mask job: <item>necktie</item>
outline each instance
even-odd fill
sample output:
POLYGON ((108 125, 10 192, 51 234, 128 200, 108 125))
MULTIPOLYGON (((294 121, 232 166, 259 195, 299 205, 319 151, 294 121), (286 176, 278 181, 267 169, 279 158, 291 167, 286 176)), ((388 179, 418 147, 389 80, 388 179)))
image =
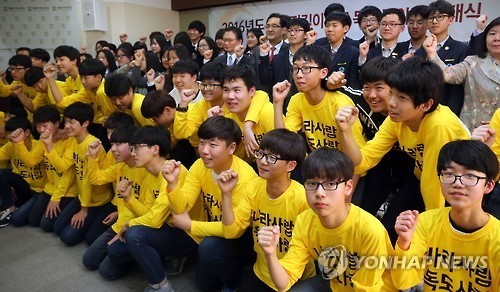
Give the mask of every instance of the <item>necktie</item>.
POLYGON ((232 66, 234 63, 233 57, 230 55, 228 58, 228 63, 227 64, 228 66, 232 66))
POLYGON ((269 62, 271 62, 274 57, 274 53, 276 48, 274 47, 272 47, 270 53, 269 58, 269 62))

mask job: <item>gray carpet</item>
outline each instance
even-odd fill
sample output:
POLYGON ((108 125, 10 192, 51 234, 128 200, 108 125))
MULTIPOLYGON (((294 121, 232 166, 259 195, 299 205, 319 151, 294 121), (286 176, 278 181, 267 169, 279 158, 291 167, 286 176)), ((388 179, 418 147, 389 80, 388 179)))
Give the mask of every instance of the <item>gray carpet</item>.
MULTIPOLYGON (((73 247, 66 247, 54 234, 45 233, 41 228, 8 226, 0 229, 0 291, 115 291, 143 291, 147 285, 147 281, 138 267, 133 267, 129 273, 121 279, 114 281, 107 281, 100 277, 97 271, 89 271, 81 264, 81 258, 88 245, 82 243, 73 247)), ((194 284, 195 274, 195 265, 194 260, 190 258, 187 262, 183 274, 169 277, 174 285, 176 291, 197 291, 194 284)))

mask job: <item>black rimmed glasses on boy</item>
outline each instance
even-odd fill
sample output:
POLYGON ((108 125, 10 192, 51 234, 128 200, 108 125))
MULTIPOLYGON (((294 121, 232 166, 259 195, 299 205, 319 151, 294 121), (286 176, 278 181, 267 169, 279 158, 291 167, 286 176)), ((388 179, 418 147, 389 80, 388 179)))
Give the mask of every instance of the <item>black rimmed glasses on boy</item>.
POLYGON ((446 14, 439 14, 441 15, 430 16, 425 20, 429 23, 435 22, 433 21, 436 20, 439 22, 443 21, 446 17, 450 17, 450 15, 446 14))
POLYGON ((441 183, 447 184, 451 184, 455 183, 457 179, 465 186, 472 187, 477 185, 480 179, 487 179, 487 177, 481 177, 476 175, 470 174, 456 175, 450 172, 444 172, 439 174, 439 179, 441 183))
POLYGON ((223 85, 219 84, 210 84, 204 83, 200 81, 197 81, 197 85, 199 90, 203 90, 212 91, 216 88, 214 87, 220 87, 223 85))
POLYGON ((348 180, 336 181, 322 181, 324 182, 308 181, 307 180, 303 183, 304 187, 307 191, 313 191, 317 190, 320 185, 325 191, 333 191, 337 190, 339 184, 344 183, 348 180))
POLYGON ((254 151, 254 156, 255 158, 261 160, 259 159, 265 158, 266 162, 270 164, 274 164, 279 160, 287 160, 289 159, 282 158, 274 154, 264 153, 262 150, 256 149, 254 151))
POLYGON ((299 74, 297 73, 302 72, 303 74, 307 74, 311 73, 312 69, 321 69, 320 67, 316 66, 305 66, 301 67, 292 67, 291 70, 293 74, 299 74))
POLYGON ((130 148, 130 152, 132 153, 136 153, 136 152, 138 148, 147 147, 151 147, 150 145, 146 144, 134 144, 136 145, 131 145, 130 148))

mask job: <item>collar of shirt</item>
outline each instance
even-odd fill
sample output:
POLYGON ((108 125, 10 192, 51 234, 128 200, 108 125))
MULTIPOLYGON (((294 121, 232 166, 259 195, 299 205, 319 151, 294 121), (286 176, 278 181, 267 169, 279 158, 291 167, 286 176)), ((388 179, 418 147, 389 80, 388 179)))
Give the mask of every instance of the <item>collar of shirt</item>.
POLYGON ((395 48, 397 44, 389 48, 385 48, 382 44, 382 55, 385 57, 389 57, 391 55, 395 48))
POLYGON ((274 45, 275 50, 274 51, 274 55, 277 55, 279 53, 280 49, 284 42, 283 39, 282 41, 275 46, 274 45))
POLYGON ((337 53, 339 48, 340 48, 340 45, 334 48, 330 46, 331 52, 332 54, 336 54, 337 53))
POLYGON ((292 66, 293 64, 293 57, 294 55, 291 51, 290 49, 289 51, 289 61, 292 66))
POLYGON ((446 38, 441 42, 437 44, 437 50, 438 50, 443 47, 446 42, 449 38, 449 36, 446 37, 448 38, 446 38))

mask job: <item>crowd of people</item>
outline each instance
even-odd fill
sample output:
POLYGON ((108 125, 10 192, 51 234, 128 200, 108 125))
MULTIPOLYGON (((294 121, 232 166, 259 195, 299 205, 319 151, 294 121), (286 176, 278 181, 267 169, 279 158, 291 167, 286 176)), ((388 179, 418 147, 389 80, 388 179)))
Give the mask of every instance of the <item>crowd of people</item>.
POLYGON ((454 21, 455 7, 447 1, 438 0, 427 5, 416 5, 405 14, 401 9, 366 6, 359 11, 358 24, 363 36, 359 41, 347 37, 353 21, 342 5, 334 2, 325 9, 325 37, 320 39, 307 20, 272 12, 267 19, 264 31, 249 28, 244 46, 242 29, 233 26, 218 30, 214 38, 206 35, 206 25, 197 20, 190 22, 186 32, 156 31, 134 43, 123 33, 118 46, 104 39, 95 43, 96 57, 67 45, 58 46, 52 56, 44 49, 18 48, 0 82, 1 137, 0 160, 0 227, 32 225, 57 234, 64 245, 73 246, 85 241, 89 246, 82 258, 83 265, 109 281, 125 276, 132 262, 140 267, 149 285, 145 291, 175 291, 167 276, 181 273, 187 257, 197 255, 196 286, 203 291, 393 291, 422 288, 426 291, 500 291, 500 189, 498 185, 500 150, 500 58, 500 17, 479 16, 468 43, 455 40, 447 32, 454 21), (406 26, 411 39, 397 42, 406 26))

